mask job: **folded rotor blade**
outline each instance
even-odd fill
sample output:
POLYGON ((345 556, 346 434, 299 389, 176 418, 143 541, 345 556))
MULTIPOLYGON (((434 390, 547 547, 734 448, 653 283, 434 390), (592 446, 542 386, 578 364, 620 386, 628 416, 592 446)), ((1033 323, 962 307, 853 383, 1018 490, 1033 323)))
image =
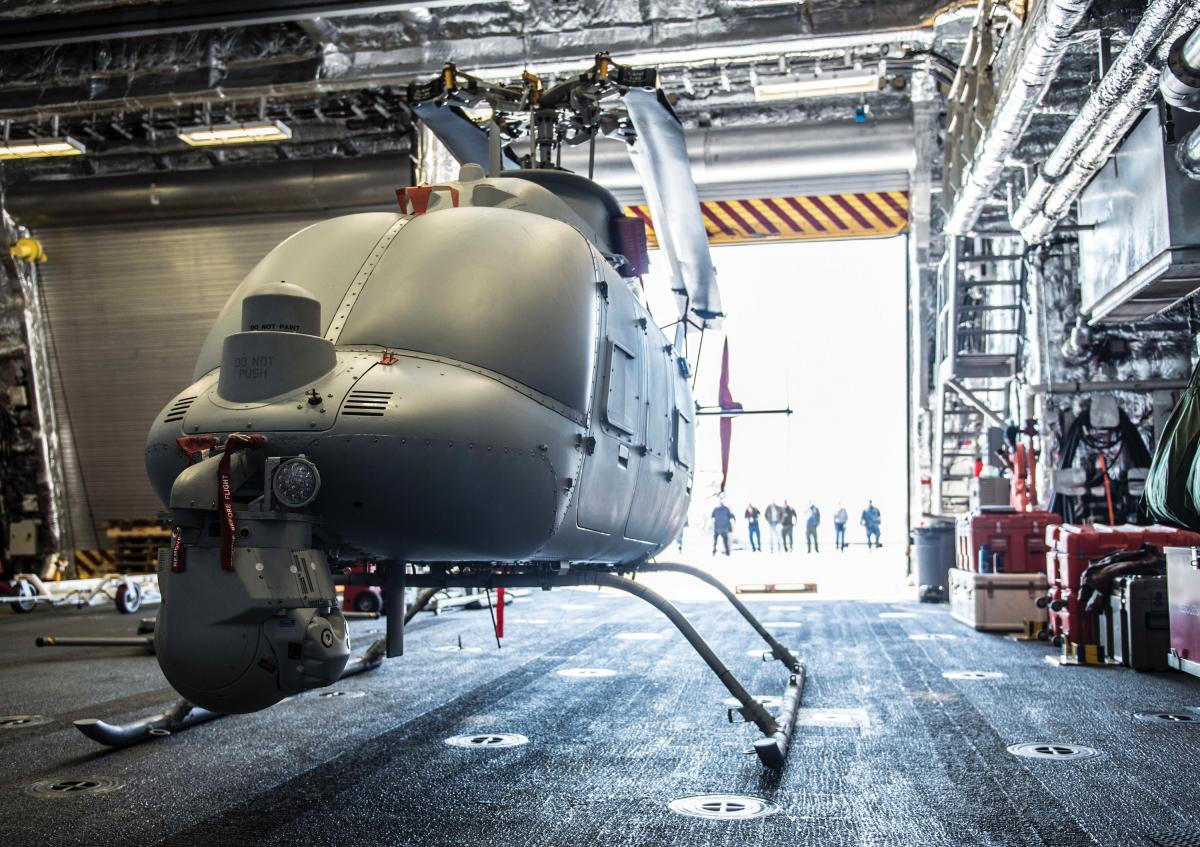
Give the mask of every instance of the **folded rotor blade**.
POLYGON ((630 88, 623 98, 637 135, 629 150, 633 165, 643 185, 658 241, 668 261, 673 289, 679 297, 687 297, 687 318, 698 317, 704 326, 716 327, 722 312, 715 270, 711 260, 707 235, 700 212, 699 199, 692 174, 682 126, 662 93, 657 90, 630 88))
MULTIPOLYGON (((475 163, 487 168, 489 161, 488 132, 476 124, 457 107, 438 104, 432 101, 423 101, 411 104, 413 111, 437 137, 460 164, 475 163)), ((502 156, 502 168, 515 170, 521 166, 506 149, 502 156)))

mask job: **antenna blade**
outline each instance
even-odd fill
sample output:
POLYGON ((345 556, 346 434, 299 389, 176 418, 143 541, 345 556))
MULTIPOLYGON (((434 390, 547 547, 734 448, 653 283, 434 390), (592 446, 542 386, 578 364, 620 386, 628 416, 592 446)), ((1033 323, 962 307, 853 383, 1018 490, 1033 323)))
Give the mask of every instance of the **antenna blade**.
POLYGON ((718 327, 722 312, 715 270, 711 260, 707 235, 699 210, 700 205, 681 124, 661 92, 657 89, 631 88, 622 96, 637 135, 629 150, 633 165, 642 183, 652 217, 656 235, 669 264, 672 287, 681 301, 681 318, 699 318, 703 326, 718 327), (685 307, 691 314, 682 314, 685 307))

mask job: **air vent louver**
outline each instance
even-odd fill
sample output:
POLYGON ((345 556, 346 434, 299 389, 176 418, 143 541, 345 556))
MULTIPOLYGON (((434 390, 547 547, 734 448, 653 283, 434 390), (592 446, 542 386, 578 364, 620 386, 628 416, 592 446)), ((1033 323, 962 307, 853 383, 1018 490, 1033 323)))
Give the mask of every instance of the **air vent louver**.
POLYGON ((352 416, 367 416, 378 417, 384 415, 394 392, 386 391, 355 390, 350 392, 342 408, 342 414, 352 416))
POLYGON ((167 415, 164 420, 165 423, 171 423, 183 420, 188 410, 197 397, 193 396, 179 399, 170 408, 167 415))

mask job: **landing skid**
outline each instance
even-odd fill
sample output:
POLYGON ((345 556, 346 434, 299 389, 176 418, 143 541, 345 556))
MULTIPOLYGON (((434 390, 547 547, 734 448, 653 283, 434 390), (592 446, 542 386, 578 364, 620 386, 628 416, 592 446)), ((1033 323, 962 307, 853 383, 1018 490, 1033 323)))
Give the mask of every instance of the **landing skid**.
MULTIPOLYGON (((159 737, 164 737, 199 724, 227 716, 224 714, 210 711, 196 706, 185 699, 181 699, 165 711, 131 723, 114 725, 99 719, 82 719, 74 722, 75 727, 89 739, 111 747, 126 747, 159 737)), ((383 663, 385 644, 381 637, 371 644, 364 653, 349 661, 340 678, 342 679, 377 668, 383 663)))
MULTIPOLYGON (((746 700, 730 687, 731 693, 742 703, 741 714, 754 722, 766 737, 755 742, 755 750, 763 764, 768 768, 781 769, 784 765, 805 683, 805 666, 792 652, 776 639, 724 583, 706 571, 687 565, 676 563, 648 563, 637 568, 639 572, 668 572, 681 573, 699 579, 720 591, 725 597, 768 645, 771 657, 782 663, 790 673, 789 680, 782 696, 779 718, 774 719, 774 728, 755 719, 746 710, 746 700)), ((704 653, 686 633, 683 633, 704 658, 704 653)), ((710 669, 717 670, 710 661, 710 669)))
POLYGON ((596 584, 624 590, 648 602, 664 614, 688 641, 726 688, 741 704, 737 711, 747 720, 755 724, 765 737, 754 742, 754 749, 763 765, 774 770, 782 769, 785 763, 792 731, 802 695, 805 678, 805 666, 765 630, 755 616, 717 581, 702 572, 686 566, 679 565, 668 567, 651 567, 650 570, 667 570, 689 574, 717 586, 768 643, 774 656, 789 668, 789 679, 781 698, 779 718, 772 716, 762 704, 752 697, 696 631, 683 614, 663 597, 642 584, 616 574, 596 573, 596 584))
MULTIPOLYGON (((719 590, 767 644, 770 655, 790 672, 776 717, 751 695, 676 607, 650 588, 613 570, 585 568, 504 572, 484 566, 433 570, 394 580, 391 589, 401 597, 404 585, 423 588, 416 601, 407 611, 403 619, 388 617, 388 634, 372 643, 364 653, 350 662, 341 678, 377 668, 392 645, 402 644, 403 625, 431 600, 437 591, 453 587, 493 589, 498 588, 544 588, 579 586, 608 587, 624 591, 649 603, 665 615, 691 645, 740 705, 734 710, 761 731, 764 737, 753 744, 762 765, 772 769, 782 769, 785 763, 805 682, 805 667, 724 584, 706 572, 687 565, 671 563, 647 563, 630 569, 629 573, 676 572, 699 579, 719 590)), ((93 740, 112 747, 129 746, 224 716, 198 707, 182 699, 166 711, 129 724, 115 725, 93 718, 74 722, 81 732, 93 740)))
POLYGON ((666 616, 687 640, 740 705, 735 711, 761 731, 765 737, 755 742, 754 748, 763 766, 778 770, 784 766, 805 683, 805 667, 792 653, 768 632, 748 608, 720 581, 703 571, 687 565, 668 563, 645 563, 629 569, 632 574, 655 571, 668 571, 686 574, 701 580, 718 589, 765 641, 773 658, 783 663, 789 672, 789 678, 782 695, 779 717, 775 717, 752 696, 697 632, 684 615, 667 600, 646 586, 611 570, 575 567, 561 570, 519 571, 509 573, 484 566, 467 566, 451 570, 440 569, 406 576, 407 584, 429 588, 471 587, 480 588, 550 588, 576 586, 602 586, 625 591, 651 604, 666 616))
MULTIPOLYGON (((124 747, 172 734, 195 725, 227 716, 195 706, 186 699, 181 699, 163 712, 126 724, 110 724, 100 719, 83 719, 73 722, 77 729, 91 740, 112 747, 124 747)), ((343 679, 378 668, 384 660, 387 644, 385 637, 373 641, 363 653, 349 661, 340 678, 343 679)), ((405 623, 410 620, 433 598, 435 591, 431 589, 421 592, 404 616, 405 623)))

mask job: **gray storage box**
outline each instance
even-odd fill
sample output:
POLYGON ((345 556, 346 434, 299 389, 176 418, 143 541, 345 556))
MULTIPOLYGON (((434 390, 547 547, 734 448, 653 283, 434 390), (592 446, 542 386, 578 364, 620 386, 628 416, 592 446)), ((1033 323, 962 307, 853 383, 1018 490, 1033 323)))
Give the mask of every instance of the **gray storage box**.
POLYGON ((1106 617, 1100 628, 1099 636, 1104 655, 1114 661, 1140 671, 1169 670, 1168 657, 1170 646, 1170 635, 1167 578, 1162 576, 1131 576, 1115 579, 1106 617))
POLYGON ((914 527, 911 532, 914 548, 915 570, 918 600, 922 602, 945 602, 948 598, 949 586, 948 573, 955 563, 955 526, 951 524, 934 524, 936 525, 914 527))
POLYGON ((38 533, 40 525, 39 521, 31 519, 26 519, 12 522, 9 527, 9 535, 7 549, 8 555, 14 557, 32 557, 38 555, 39 551, 38 533))
POLYGON ((970 512, 977 512, 988 506, 1010 506, 1010 480, 1003 477, 977 477, 970 480, 968 494, 970 512))

